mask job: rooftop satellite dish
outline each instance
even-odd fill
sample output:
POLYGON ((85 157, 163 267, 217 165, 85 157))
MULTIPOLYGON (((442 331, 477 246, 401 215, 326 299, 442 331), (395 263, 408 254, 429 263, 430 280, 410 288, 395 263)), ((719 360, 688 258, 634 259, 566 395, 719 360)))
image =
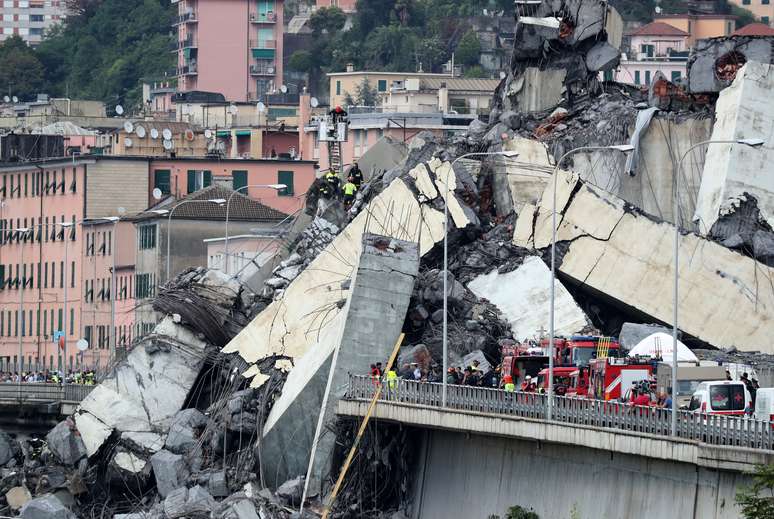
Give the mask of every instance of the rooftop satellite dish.
POLYGON ((154 188, 152 192, 152 195, 155 200, 161 200, 162 196, 162 191, 158 188, 154 188))
POLYGON ((126 208, 124 207, 119 207, 118 206, 117 211, 119 215, 124 215, 126 212, 126 208))
POLYGON ((127 137, 126 137, 124 141, 125 147, 129 148, 133 146, 133 142, 131 138, 127 137))
POLYGON ((151 138, 155 140, 156 139, 158 139, 159 135, 159 131, 155 128, 151 128, 150 133, 151 138))
POLYGON ((171 140, 166 139, 163 141, 163 145, 164 149, 168 151, 172 149, 173 148, 173 144, 171 140))
POLYGON ((500 71, 499 76, 501 80, 506 78, 507 74, 503 71, 500 71))
POLYGON ((262 102, 258 102, 257 107, 258 111, 261 113, 263 113, 266 109, 266 107, 264 103, 262 102))
POLYGON ((10 97, 6 95, 3 99, 5 103, 9 103, 11 100, 11 98, 10 97))
POLYGON ((206 129, 204 133, 205 137, 205 138, 210 139, 213 137, 213 133, 212 130, 208 129, 206 129))
POLYGON ((319 105, 319 101, 316 97, 312 97, 310 100, 310 106, 313 108, 317 108, 319 105))
POLYGON ((162 135, 165 140, 171 140, 172 138, 172 133, 170 129, 166 128, 162 130, 162 135))
POLYGON ((228 112, 233 115, 235 115, 238 113, 238 109, 236 105, 230 105, 228 108, 228 112))
POLYGON ((12 99, 13 103, 17 103, 19 102, 19 98, 17 96, 13 96, 12 99))
POLYGON ((288 92, 288 88, 285 84, 281 85, 280 90, 283 94, 286 94, 288 92))
POLYGON ((130 134, 133 133, 134 129, 134 124, 130 121, 126 121, 123 126, 125 131, 130 134))
POLYGON ((87 350, 89 345, 88 341, 84 339, 79 339, 76 344, 77 349, 82 352, 87 350))
POLYGON ((146 136, 146 131, 144 127, 142 126, 137 126, 135 129, 135 131, 136 135, 140 138, 145 138, 146 136))
POLYGON ((655 9, 656 14, 661 14, 663 10, 660 6, 656 6, 655 9))
POLYGON ((115 112, 117 115, 121 115, 124 113, 124 109, 122 105, 117 105, 115 108, 115 112))

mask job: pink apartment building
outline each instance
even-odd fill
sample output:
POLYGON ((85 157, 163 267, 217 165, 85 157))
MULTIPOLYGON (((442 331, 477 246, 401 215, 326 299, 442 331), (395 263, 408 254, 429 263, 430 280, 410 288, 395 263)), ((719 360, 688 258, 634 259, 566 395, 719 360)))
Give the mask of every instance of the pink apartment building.
POLYGON ((117 345, 128 343, 132 335, 132 302, 131 277, 134 250, 133 227, 101 219, 141 211, 147 204, 148 179, 147 166, 132 160, 78 158, 0 165, 0 345, 0 369, 74 368, 83 362, 87 367, 103 366, 108 359, 111 321, 111 269, 115 259, 119 300, 116 305, 117 345), (76 342, 83 337, 89 341, 88 350, 81 355, 77 355, 76 342), (61 334, 65 340, 55 342, 61 334))
POLYGON ((178 15, 174 23, 178 38, 176 43, 178 92, 203 91, 222 93, 228 101, 256 101, 281 86, 283 74, 283 0, 173 0, 178 6, 178 15))
POLYGON ((160 159, 150 159, 149 166, 150 181, 147 201, 149 207, 157 202, 151 196, 154 187, 160 189, 163 194, 183 198, 194 192, 212 185, 222 185, 231 189, 238 189, 244 186, 283 184, 289 188, 279 191, 268 188, 250 187, 241 191, 253 199, 267 206, 287 214, 292 214, 304 207, 306 193, 316 177, 316 162, 307 160, 237 159, 223 159, 219 160, 190 158, 160 159))

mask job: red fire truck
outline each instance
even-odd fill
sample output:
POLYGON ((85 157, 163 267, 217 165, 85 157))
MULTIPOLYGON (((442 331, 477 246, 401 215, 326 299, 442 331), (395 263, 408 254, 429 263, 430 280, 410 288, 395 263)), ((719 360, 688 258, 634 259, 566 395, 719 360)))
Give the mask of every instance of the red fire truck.
POLYGON ((654 372, 654 361, 650 359, 624 358, 606 358, 602 359, 591 359, 589 363, 589 376, 588 397, 603 400, 617 400, 626 395, 634 383, 651 379, 654 372))
MULTIPOLYGON (((589 336, 572 336, 567 338, 556 338, 554 341, 554 361, 556 366, 573 366, 584 367, 589 365, 589 361, 597 357, 621 357, 621 346, 617 339, 609 337, 589 336)), ((541 346, 547 350, 549 344, 547 339, 541 340, 541 346)))

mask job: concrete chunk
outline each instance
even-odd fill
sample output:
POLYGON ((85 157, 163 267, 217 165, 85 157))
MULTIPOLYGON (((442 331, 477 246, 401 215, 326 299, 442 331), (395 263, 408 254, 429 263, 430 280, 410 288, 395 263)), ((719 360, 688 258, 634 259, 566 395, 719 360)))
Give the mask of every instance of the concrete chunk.
POLYGON ((162 449, 151 457, 151 462, 159 493, 162 497, 166 497, 172 491, 184 485, 189 473, 188 469, 182 456, 162 449))
POLYGON ((617 67, 620 61, 620 51, 616 48, 606 42, 598 42, 586 53, 586 65, 589 71, 596 72, 611 70, 617 67))
POLYGON ((48 433, 46 437, 49 448, 56 457, 65 465, 74 465, 87 454, 86 448, 80 435, 75 427, 69 420, 62 421, 48 433))
MULTIPOLYGON (((550 270, 539 257, 532 256, 526 258, 521 266, 513 272, 500 274, 496 271, 478 277, 468 284, 468 288, 479 297, 487 299, 500 309, 506 320, 510 323, 514 338, 520 341, 540 336, 540 330, 549 330, 550 282, 550 270)), ((557 335, 572 335, 583 331, 590 323, 585 314, 558 278, 555 282, 556 299, 555 306, 555 324, 557 335)))
POLYGON ((20 509, 33 498, 26 486, 18 486, 10 489, 5 495, 9 507, 15 511, 20 509))
POLYGON ((76 515, 66 508, 63 503, 52 494, 46 494, 28 502, 22 507, 20 517, 23 519, 77 519, 76 515))

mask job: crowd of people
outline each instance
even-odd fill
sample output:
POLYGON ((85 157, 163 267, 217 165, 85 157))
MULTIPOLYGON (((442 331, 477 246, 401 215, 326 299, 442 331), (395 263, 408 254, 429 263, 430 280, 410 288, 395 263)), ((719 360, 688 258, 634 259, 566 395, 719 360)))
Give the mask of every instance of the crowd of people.
POLYGON ((97 383, 96 374, 93 370, 79 371, 70 371, 65 376, 60 372, 56 371, 42 370, 44 371, 17 372, 6 372, 0 373, 0 383, 46 383, 59 384, 63 383, 72 384, 95 385, 97 383))

